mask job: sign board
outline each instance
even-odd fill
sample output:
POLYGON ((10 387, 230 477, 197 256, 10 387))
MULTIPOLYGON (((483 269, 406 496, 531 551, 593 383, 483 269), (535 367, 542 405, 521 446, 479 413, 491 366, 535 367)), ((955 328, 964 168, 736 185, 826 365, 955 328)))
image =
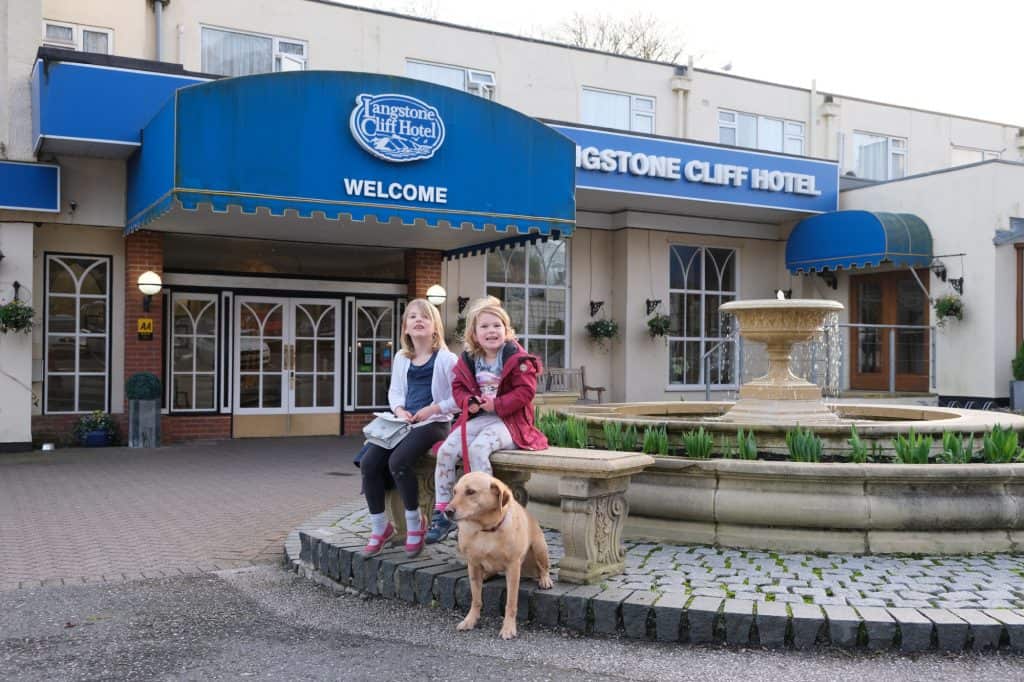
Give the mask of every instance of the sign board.
POLYGON ((152 318, 138 318, 137 322, 138 340, 152 340, 153 336, 154 326, 152 318))

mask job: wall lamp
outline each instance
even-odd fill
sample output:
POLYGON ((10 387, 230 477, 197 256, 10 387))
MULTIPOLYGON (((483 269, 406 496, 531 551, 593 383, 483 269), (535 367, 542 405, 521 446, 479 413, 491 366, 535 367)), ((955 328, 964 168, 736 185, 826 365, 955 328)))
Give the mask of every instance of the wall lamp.
POLYGON ((436 284, 431 286, 427 289, 425 297, 429 302, 438 307, 444 304, 447 299, 447 293, 443 286, 436 284))
POLYGON ((162 291, 162 281, 160 275, 153 271, 146 271, 139 276, 137 283, 140 292, 144 295, 143 302, 143 312, 149 312, 152 297, 162 291))

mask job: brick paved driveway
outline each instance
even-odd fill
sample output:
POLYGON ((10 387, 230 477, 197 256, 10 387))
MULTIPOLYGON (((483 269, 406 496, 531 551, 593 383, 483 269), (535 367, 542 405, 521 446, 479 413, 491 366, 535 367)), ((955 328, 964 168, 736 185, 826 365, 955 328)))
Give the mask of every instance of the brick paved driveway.
POLYGON ((281 560, 283 542, 288 532, 317 513, 358 496, 360 479, 350 460, 362 442, 354 438, 324 438, 237 440, 181 445, 152 450, 119 448, 57 450, 50 453, 0 455, 0 590, 74 582, 119 582, 139 578, 199 572, 281 560))

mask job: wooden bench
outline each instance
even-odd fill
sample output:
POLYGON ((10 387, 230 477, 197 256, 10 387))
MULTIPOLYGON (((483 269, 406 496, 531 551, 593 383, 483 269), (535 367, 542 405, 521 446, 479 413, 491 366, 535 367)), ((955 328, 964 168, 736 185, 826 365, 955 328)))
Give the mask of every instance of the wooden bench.
MULTIPOLYGON (((504 450, 494 453, 491 458, 494 475, 509 486, 520 504, 526 506, 529 500, 526 485, 534 472, 558 476, 561 514, 560 527, 564 550, 558 573, 559 581, 586 585, 598 582, 604 577, 621 573, 624 568, 624 551, 621 538, 628 510, 625 494, 632 476, 654 463, 654 459, 645 454, 568 448, 550 448, 543 451, 504 450)), ((416 464, 421 509, 429 519, 434 507, 434 457, 424 457, 416 464)), ((401 542, 405 532, 403 508, 396 490, 387 496, 387 511, 401 542)))
POLYGON ((586 400, 590 393, 596 393, 598 403, 600 403, 606 388, 599 386, 590 386, 586 384, 585 373, 585 365, 578 368, 546 368, 539 378, 537 393, 541 395, 557 394, 568 395, 578 395, 581 400, 586 400))

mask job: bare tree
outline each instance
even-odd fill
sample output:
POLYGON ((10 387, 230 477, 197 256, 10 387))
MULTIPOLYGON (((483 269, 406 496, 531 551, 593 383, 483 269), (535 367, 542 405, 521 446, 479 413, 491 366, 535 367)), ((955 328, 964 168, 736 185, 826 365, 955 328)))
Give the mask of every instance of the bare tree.
POLYGON ((684 42, 678 29, 650 14, 637 13, 627 17, 619 18, 607 15, 575 13, 558 25, 544 32, 544 37, 554 41, 580 47, 656 61, 677 62, 684 49, 684 42))

